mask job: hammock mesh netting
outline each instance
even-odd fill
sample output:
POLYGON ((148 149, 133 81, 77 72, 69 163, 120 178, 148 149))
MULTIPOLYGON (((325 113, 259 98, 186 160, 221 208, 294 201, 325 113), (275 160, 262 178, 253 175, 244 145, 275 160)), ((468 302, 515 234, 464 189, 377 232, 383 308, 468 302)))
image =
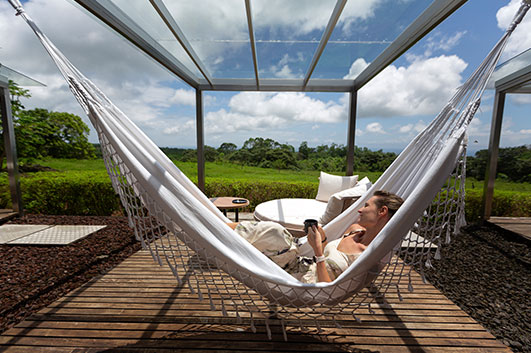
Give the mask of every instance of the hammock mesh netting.
MULTIPOLYGON (((301 325, 339 325, 345 315, 354 316, 361 307, 372 313, 371 303, 391 292, 398 292, 402 289, 412 290, 411 272, 415 265, 423 276, 423 268, 430 267, 432 258, 439 259, 439 248, 456 234, 464 223, 464 193, 466 165, 466 130, 480 103, 480 98, 510 35, 530 7, 529 1, 524 1, 510 27, 470 78, 461 86, 435 119, 404 150, 365 195, 324 228, 329 239, 337 239, 357 218, 357 211, 376 190, 382 189, 398 194, 406 200, 403 205, 365 251, 350 267, 331 283, 304 284, 293 278, 225 225, 228 220, 188 178, 173 164, 151 140, 141 131, 89 80, 76 69, 35 25, 17 0, 9 0, 17 11, 32 28, 66 79, 73 93, 89 117, 98 134, 106 166, 114 188, 118 194, 137 238, 160 265, 168 264, 176 278, 176 286, 186 287, 215 310, 232 319, 245 320, 254 328, 255 320, 264 320, 269 335, 269 319, 278 319, 283 327, 301 325)), ((311 255, 307 243, 300 247, 302 255, 311 255)))

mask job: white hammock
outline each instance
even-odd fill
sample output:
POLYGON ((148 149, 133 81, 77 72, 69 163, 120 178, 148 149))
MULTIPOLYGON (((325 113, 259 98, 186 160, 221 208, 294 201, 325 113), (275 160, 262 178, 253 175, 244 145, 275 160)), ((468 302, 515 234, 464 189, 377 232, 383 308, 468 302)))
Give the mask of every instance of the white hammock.
MULTIPOLYGON (((478 68, 425 130, 416 137, 363 197, 324 228, 330 239, 337 239, 357 218, 357 210, 379 188, 401 195, 405 200, 403 205, 361 256, 332 283, 303 284, 287 273, 226 226, 227 219, 189 179, 176 167, 146 135, 141 131, 101 92, 70 63, 37 27, 24 11, 18 0, 9 0, 21 16, 32 28, 68 82, 71 90, 89 117, 98 134, 108 172, 125 208, 136 236, 161 265, 164 258, 181 285, 187 285, 202 298, 206 291, 213 310, 218 306, 226 315, 230 312, 239 319, 241 312, 249 312, 251 319, 256 312, 269 313, 273 310, 282 318, 318 318, 344 313, 353 314, 359 306, 369 306, 374 296, 366 288, 383 295, 391 285, 396 286, 411 271, 399 257, 409 264, 430 264, 431 254, 427 248, 402 250, 397 246, 412 227, 424 238, 427 245, 443 243, 464 224, 464 188, 466 129, 480 103, 480 97, 506 43, 509 36, 531 6, 527 2, 522 5, 512 25, 478 68), (256 292, 268 299, 268 303, 257 297, 256 292), (219 275, 220 268, 227 274, 219 275)), ((303 253, 310 254, 310 247, 305 243, 301 248, 303 253)))

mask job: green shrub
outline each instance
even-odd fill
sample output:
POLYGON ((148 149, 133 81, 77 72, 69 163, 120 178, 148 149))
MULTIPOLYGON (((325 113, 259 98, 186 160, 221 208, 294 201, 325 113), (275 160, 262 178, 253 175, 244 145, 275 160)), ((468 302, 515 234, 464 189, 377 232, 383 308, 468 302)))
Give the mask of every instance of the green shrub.
POLYGON ((240 196, 250 200, 250 206, 245 210, 251 211, 259 204, 266 201, 282 198, 316 198, 318 183, 302 182, 294 183, 258 181, 236 181, 218 178, 205 180, 205 193, 208 197, 225 196, 240 196))
MULTIPOLYGON (((531 195, 528 193, 522 193, 515 191, 499 191, 495 190, 492 205, 491 216, 510 217, 531 217, 531 195)), ((467 221, 472 222, 476 221, 481 217, 483 197, 483 192, 479 190, 467 190, 465 200, 465 211, 467 221)))
MULTIPOLYGON (((120 210, 119 200, 112 187, 107 172, 46 172, 37 173, 21 178, 22 197, 25 210, 29 213, 60 215, 110 215, 116 211, 120 210)), ((0 208, 10 207, 10 199, 9 190, 6 177, 0 185, 0 208)))
MULTIPOLYGON (((109 177, 106 172, 92 171, 71 171, 69 172, 41 172, 22 177, 21 184, 24 206, 28 213, 34 213, 62 215, 110 215, 121 210, 118 196, 114 193, 109 177)), ((238 196, 246 198, 250 201, 250 206, 244 210, 252 212, 257 205, 266 201, 282 198, 314 198, 317 192, 318 183, 305 181, 295 182, 278 182, 255 180, 236 180, 224 178, 206 178, 205 192, 208 197, 225 196, 238 196)), ((495 191, 492 209, 492 216, 521 217, 529 217, 531 213, 531 194, 527 192, 509 191, 495 191)), ((473 222, 480 217, 482 206, 482 191, 478 189, 467 189, 465 210, 467 221, 473 222)), ((0 173, 0 208, 10 208, 10 195, 9 191, 7 173, 0 173)))

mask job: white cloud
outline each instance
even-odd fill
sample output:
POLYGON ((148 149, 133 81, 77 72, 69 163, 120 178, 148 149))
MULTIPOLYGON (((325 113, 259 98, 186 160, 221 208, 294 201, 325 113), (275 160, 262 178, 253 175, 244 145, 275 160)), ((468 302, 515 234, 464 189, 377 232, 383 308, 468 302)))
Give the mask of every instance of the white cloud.
POLYGON ((300 54, 294 55, 297 57, 293 58, 288 54, 285 54, 279 61, 277 65, 272 65, 269 70, 275 77, 284 78, 293 78, 302 77, 304 74, 299 69, 297 73, 293 72, 289 65, 294 63, 298 63, 303 61, 303 55, 299 53, 300 54))
POLYGON ((187 120, 183 123, 168 127, 163 130, 163 134, 168 135, 175 135, 181 133, 190 131, 195 129, 195 120, 191 119, 187 120))
POLYGON ((280 118, 282 121, 315 122, 338 122, 346 119, 346 114, 345 107, 333 101, 324 102, 320 100, 312 98, 302 93, 294 93, 290 92, 272 93, 242 92, 232 97, 228 105, 232 111, 248 117, 260 117, 267 116, 280 118))
POLYGON ((468 31, 460 31, 451 36, 445 34, 441 32, 437 32, 432 35, 428 37, 424 54, 425 57, 429 57, 433 55, 434 52, 439 51, 447 52, 457 45, 466 33, 468 31))
POLYGON ((383 128, 382 124, 378 122, 374 122, 369 124, 365 127, 368 132, 382 134, 386 134, 385 130, 383 128))
MULTIPOLYGON (((362 117, 387 117, 400 116, 429 115, 438 113, 461 83, 461 74, 467 65, 463 60, 456 56, 443 56, 426 59, 416 58, 408 67, 391 65, 385 69, 359 91, 358 96, 359 107, 358 115, 362 117)), ((349 74, 344 78, 354 78, 356 74, 366 63, 358 59, 353 64, 350 70, 354 75, 349 74)))
POLYGON ((363 58, 357 58, 352 64, 349 70, 349 72, 345 78, 355 79, 369 64, 370 63, 366 62, 363 58))
POLYGON ((173 97, 168 101, 174 104, 180 104, 184 105, 195 106, 195 92, 192 90, 179 89, 174 92, 173 97))
POLYGON ((407 125, 400 127, 399 130, 400 133, 407 133, 411 131, 412 131, 413 127, 413 124, 407 124, 407 125))
MULTIPOLYGON (((243 92, 235 95, 231 98, 228 105, 229 109, 221 109, 209 112, 205 116, 205 128, 207 133, 216 135, 217 134, 254 131, 281 130, 295 123, 334 123, 346 120, 346 110, 344 106, 333 101, 325 102, 310 97, 302 93, 293 93, 289 92, 275 93, 251 92, 243 92)), ((188 125, 178 128, 165 129, 165 134, 182 133, 186 129, 190 129, 195 125, 188 125)), ((314 124, 312 128, 319 127, 319 124, 314 124)))
POLYGON ((531 94, 527 94, 529 93, 525 94, 512 94, 510 95, 511 101, 512 102, 519 105, 531 104, 531 94))
MULTIPOLYGON (((531 16, 528 14, 518 26, 511 36, 503 54, 504 59, 508 59, 530 48, 531 48, 531 16)), ((503 30, 506 30, 511 23, 516 13, 522 2, 521 0, 511 0, 509 4, 499 9, 496 15, 498 23, 498 27, 503 30)))
MULTIPOLYGON (((317 29, 325 29, 334 8, 335 2, 331 2, 319 0, 306 0, 303 7, 298 1, 269 0, 265 1, 253 2, 253 17, 257 28, 272 26, 280 26, 289 28, 294 35, 298 35, 305 34, 317 29)), ((353 22, 359 19, 366 19, 374 15, 374 10, 384 1, 380 0, 367 0, 363 1, 349 1, 343 11, 338 25, 348 27, 353 22)))

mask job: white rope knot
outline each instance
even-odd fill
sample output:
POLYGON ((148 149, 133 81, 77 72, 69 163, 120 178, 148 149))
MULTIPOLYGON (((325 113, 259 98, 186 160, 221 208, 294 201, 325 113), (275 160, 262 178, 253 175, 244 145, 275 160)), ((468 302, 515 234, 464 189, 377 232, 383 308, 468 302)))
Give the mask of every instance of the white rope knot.
POLYGON ((508 27, 507 32, 513 32, 516 27, 522 20, 531 6, 531 0, 523 0, 519 10, 518 11, 510 26, 508 27))

